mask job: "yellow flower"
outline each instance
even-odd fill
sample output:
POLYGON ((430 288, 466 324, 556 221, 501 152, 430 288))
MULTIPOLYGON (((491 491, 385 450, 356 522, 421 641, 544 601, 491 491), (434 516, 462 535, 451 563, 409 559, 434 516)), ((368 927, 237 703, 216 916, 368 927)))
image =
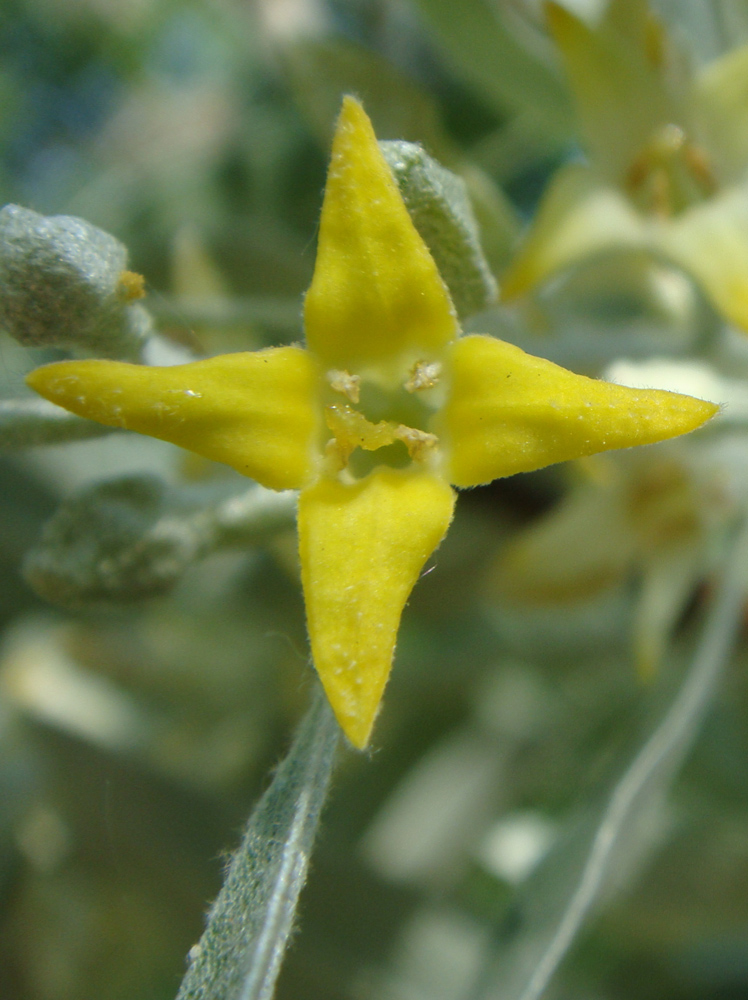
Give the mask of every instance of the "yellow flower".
POLYGON ((748 101, 748 46, 742 46, 696 71, 690 71, 644 0, 612 0, 601 20, 592 27, 557 3, 546 2, 547 23, 560 52, 576 104, 581 132, 590 156, 590 164, 572 163, 561 168, 550 182, 527 236, 501 285, 505 302, 519 297, 560 270, 601 252, 642 247, 671 260, 689 273, 723 316, 748 331, 748 101))
POLYGON ((722 531, 731 514, 730 500, 713 466, 691 450, 671 448, 670 452, 634 452, 614 464, 607 456, 588 459, 578 471, 586 473, 553 509, 514 534, 493 565, 488 582, 489 595, 509 605, 531 608, 569 607, 598 597, 601 593, 636 579, 638 584, 634 601, 632 631, 634 659, 640 676, 646 680, 654 677, 670 636, 687 603, 707 571, 714 534, 722 531))
POLYGON ((713 404, 667 392, 629 389, 575 375, 499 340, 477 335, 460 338, 452 303, 431 256, 412 223, 362 106, 346 97, 336 131, 322 212, 315 274, 305 302, 306 348, 295 346, 226 355, 175 367, 155 368, 101 360, 61 362, 32 371, 28 383, 46 398, 99 422, 159 437, 229 466, 273 489, 300 488, 298 519, 302 580, 314 663, 342 728, 356 747, 366 746, 391 666, 401 613, 425 562, 440 543, 451 521, 455 496, 450 484, 466 487, 582 455, 664 439, 697 428, 718 409, 713 404))

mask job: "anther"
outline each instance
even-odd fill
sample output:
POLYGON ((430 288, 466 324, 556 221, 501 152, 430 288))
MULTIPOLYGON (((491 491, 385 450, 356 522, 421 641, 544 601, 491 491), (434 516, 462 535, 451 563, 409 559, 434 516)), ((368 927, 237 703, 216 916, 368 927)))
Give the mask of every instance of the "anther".
POLYGON ((408 392, 415 392, 434 387, 438 383, 442 367, 440 362, 436 361, 429 362, 423 361, 418 361, 413 366, 411 370, 409 379, 405 382, 404 387, 408 392))
POLYGON ((438 439, 436 435, 400 424, 395 431, 395 437, 406 445, 410 457, 415 461, 420 461, 424 460, 429 452, 435 448, 438 443, 438 439))
POLYGON ((345 370, 332 370, 327 372, 327 378, 331 388, 336 392, 340 393, 348 398, 352 403, 357 404, 360 398, 360 376, 351 374, 345 370))

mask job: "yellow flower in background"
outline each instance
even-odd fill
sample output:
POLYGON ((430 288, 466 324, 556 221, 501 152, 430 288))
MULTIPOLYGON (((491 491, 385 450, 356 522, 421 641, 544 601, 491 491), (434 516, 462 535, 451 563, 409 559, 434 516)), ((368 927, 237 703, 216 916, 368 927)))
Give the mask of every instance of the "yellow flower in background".
POLYGON ((341 726, 356 747, 366 746, 390 670, 401 613, 425 562, 440 543, 451 521, 456 496, 450 484, 465 487, 599 451, 653 442, 696 429, 718 410, 714 404, 664 391, 631 389, 579 376, 486 335, 461 337, 450 297, 427 248, 414 227, 362 106, 346 97, 336 130, 323 206, 314 276, 304 305, 306 348, 292 346, 222 356, 163 369, 101 360, 60 362, 39 368, 27 378, 30 385, 49 400, 96 421, 161 438, 228 465, 270 488, 299 490, 298 527, 302 578, 313 661, 341 726))
POLYGON ((505 608, 571 608, 595 600, 602 594, 636 581, 633 604, 632 643, 635 664, 641 678, 648 681, 655 676, 669 639, 688 602, 708 572, 714 534, 723 530, 732 513, 728 493, 715 467, 692 450, 672 448, 668 451, 638 451, 621 455, 615 463, 606 455, 579 462, 577 481, 555 507, 515 533, 501 549, 488 575, 487 594, 490 600, 498 599, 505 608))
POLYGON ((559 271, 600 252, 643 247, 672 261, 689 273, 722 316, 748 331, 748 46, 742 46, 696 71, 688 68, 644 0, 612 0, 600 21, 591 26, 556 2, 546 2, 547 24, 560 52, 577 108, 580 130, 590 157, 589 164, 573 163, 561 168, 550 182, 520 251, 502 281, 503 300, 517 299, 559 271))

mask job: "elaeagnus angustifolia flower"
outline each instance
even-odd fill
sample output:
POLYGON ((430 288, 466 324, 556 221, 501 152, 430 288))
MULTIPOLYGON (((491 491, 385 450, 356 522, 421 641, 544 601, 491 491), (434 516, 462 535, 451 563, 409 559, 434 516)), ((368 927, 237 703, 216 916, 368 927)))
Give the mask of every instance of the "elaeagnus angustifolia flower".
POLYGON ((744 45, 697 69, 689 66, 644 0, 612 0, 599 20, 591 24, 555 2, 545 3, 548 27, 559 51, 576 106, 581 136, 589 155, 589 163, 573 162, 562 167, 551 180, 525 240, 501 284, 504 300, 517 298, 565 268, 601 252, 643 248, 674 262, 691 275, 720 314, 748 331, 748 84, 748 45, 744 45))
POLYGON ((302 578, 313 661, 341 726, 356 747, 366 746, 390 670, 401 613, 419 574, 449 527, 456 497, 453 486, 466 487, 595 452, 653 442, 695 429, 716 412, 715 404, 664 391, 631 389, 579 376, 499 340, 483 335, 461 336, 453 305, 430 253, 411 220, 362 106, 346 97, 335 135, 321 218, 316 266, 304 309, 306 344, 226 355, 162 369, 103 360, 61 362, 39 368, 28 377, 29 384, 49 400, 99 422, 161 438, 228 465, 271 489, 299 488, 298 523, 302 578))

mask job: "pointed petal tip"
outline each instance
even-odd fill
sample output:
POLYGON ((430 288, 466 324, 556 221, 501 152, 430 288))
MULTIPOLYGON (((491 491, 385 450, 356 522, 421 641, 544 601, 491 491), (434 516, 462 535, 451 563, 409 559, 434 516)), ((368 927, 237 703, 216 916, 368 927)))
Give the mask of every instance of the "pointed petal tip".
POLYGON ((47 378, 43 373, 45 368, 50 367, 48 365, 34 369, 25 376, 26 385, 47 399, 45 390, 47 378))
POLYGON ((77 393, 82 373, 86 368, 95 365, 106 365, 110 363, 106 361, 70 361, 51 362, 41 366, 28 373, 25 377, 25 381, 28 386, 44 398, 74 412, 79 412, 72 404, 77 393))
POLYGON ((722 409, 721 405, 714 402, 693 397, 685 397, 692 400, 695 423, 692 429, 695 430, 701 427, 718 414, 722 409))
POLYGON ((587 24, 572 11, 562 4, 551 0, 546 0, 543 6, 543 10, 548 31, 552 38, 564 55, 567 46, 574 44, 580 31, 588 32, 590 30, 587 24))
POLYGON ((354 485, 346 485, 326 478, 302 491, 299 501, 299 548, 308 627, 314 663, 338 722, 352 744, 360 749, 366 748, 391 669, 401 614, 425 562, 440 543, 451 520, 455 497, 449 485, 428 473, 408 474, 382 467, 354 485))
POLYGON ((428 352, 439 350, 459 333, 453 305, 432 256, 413 223, 391 171, 379 147, 372 124, 358 99, 345 96, 335 132, 319 230, 317 255, 313 279, 304 301, 306 343, 312 353, 328 368, 352 370, 362 365, 374 365, 385 371, 398 365, 402 355, 414 350, 428 352))
POLYGON ((173 443, 211 460, 221 462, 272 489, 298 489, 307 483, 314 467, 319 418, 317 403, 317 367, 306 351, 297 347, 283 347, 254 352, 240 352, 169 367, 147 366, 107 360, 65 361, 44 366, 31 373, 27 383, 43 397, 78 415, 112 427, 133 431, 173 443))
POLYGON ((360 148, 361 144, 377 145, 377 140, 373 125, 360 100, 352 94, 346 94, 343 98, 340 112, 337 120, 333 144, 332 158, 334 162, 342 156, 350 156, 349 149, 351 143, 357 144, 360 148))
POLYGON ((351 716, 338 711, 333 707, 337 720, 345 736, 354 748, 360 751, 365 751, 368 747, 375 720, 382 702, 379 703, 373 711, 365 716, 359 714, 351 716))
POLYGON ((32 370, 25 377, 25 381, 28 386, 36 391, 40 391, 45 387, 49 380, 50 371, 57 369, 62 365, 66 365, 66 362, 54 362, 52 363, 43 365, 32 370))
POLYGON ((483 335, 469 335, 452 345, 453 382, 451 396, 442 414, 444 436, 450 443, 450 479, 457 487, 470 487, 502 477, 601 452, 655 443, 697 430, 720 410, 714 402, 663 390, 633 388, 576 375, 544 359, 528 355, 515 346, 483 335))
POLYGON ((361 101, 353 94, 345 94, 343 97, 339 119, 344 120, 356 120, 369 122, 370 121, 364 109, 361 101))
MULTIPOLYGON (((641 390, 644 395, 640 402, 647 407, 647 397, 660 403, 660 419, 652 424, 652 443, 661 440, 665 440, 698 430, 719 413, 721 408, 719 404, 700 398, 667 390, 641 390)), ((630 390, 633 401, 638 390, 630 390)))

